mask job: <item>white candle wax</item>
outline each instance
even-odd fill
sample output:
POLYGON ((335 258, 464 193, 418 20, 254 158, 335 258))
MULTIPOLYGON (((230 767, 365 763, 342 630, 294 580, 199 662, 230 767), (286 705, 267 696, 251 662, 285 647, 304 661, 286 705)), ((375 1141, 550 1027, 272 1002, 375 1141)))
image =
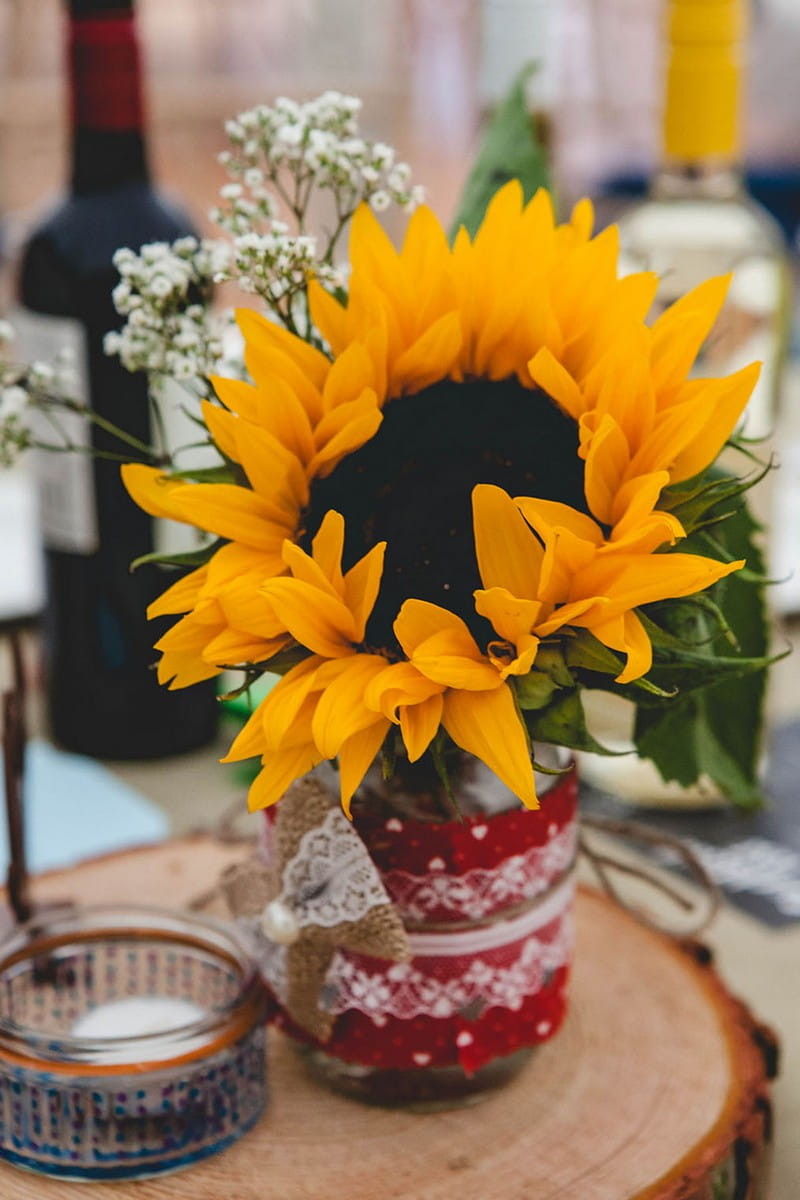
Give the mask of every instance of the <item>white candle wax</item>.
POLYGON ((96 1038, 108 1039, 144 1036, 177 1030, 192 1024, 205 1015, 204 1010, 192 1003, 180 998, 164 996, 133 996, 100 1005, 82 1015, 74 1024, 71 1031, 73 1036, 90 1040, 96 1038))

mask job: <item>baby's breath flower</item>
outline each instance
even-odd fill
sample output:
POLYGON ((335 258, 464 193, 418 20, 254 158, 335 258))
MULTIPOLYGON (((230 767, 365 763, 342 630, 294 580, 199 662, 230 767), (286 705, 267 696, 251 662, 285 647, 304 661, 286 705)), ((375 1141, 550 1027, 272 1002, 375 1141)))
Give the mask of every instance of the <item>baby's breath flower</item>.
POLYGON ((229 267, 232 252, 226 243, 209 239, 201 240, 190 236, 178 239, 170 246, 165 243, 144 245, 138 255, 129 250, 118 252, 114 262, 124 275, 112 294, 116 309, 128 319, 122 329, 107 334, 104 343, 106 354, 118 356, 128 370, 148 370, 153 376, 168 375, 184 381, 196 380, 201 389, 203 380, 219 369, 221 327, 230 319, 213 316, 203 304, 187 303, 194 295, 209 296, 213 279, 229 267))
POLYGON ((381 190, 373 192, 370 198, 370 206, 377 212, 381 212, 387 209, 391 203, 391 198, 388 192, 381 190))

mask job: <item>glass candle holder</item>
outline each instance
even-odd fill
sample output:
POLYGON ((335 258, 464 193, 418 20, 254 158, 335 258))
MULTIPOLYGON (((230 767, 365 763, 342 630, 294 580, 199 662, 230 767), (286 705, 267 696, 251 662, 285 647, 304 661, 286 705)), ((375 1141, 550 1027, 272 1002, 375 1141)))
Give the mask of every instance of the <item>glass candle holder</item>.
POLYGON ((150 909, 106 908, 66 912, 24 925, 0 949, 0 1158, 43 1174, 83 1180, 135 1179, 184 1168, 231 1145, 258 1120, 266 1100, 265 1020, 266 990, 236 932, 205 918, 150 909))

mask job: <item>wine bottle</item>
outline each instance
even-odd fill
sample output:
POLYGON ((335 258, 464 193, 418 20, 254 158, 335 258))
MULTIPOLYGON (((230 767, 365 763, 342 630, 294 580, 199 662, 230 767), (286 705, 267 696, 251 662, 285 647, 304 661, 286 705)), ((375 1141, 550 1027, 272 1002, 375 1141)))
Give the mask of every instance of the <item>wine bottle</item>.
MULTIPOLYGON (((67 26, 72 135, 72 177, 69 195, 34 231, 23 249, 19 275, 19 309, 13 316, 19 351, 26 359, 48 359, 67 348, 74 361, 80 398, 96 413, 144 443, 151 444, 149 389, 143 374, 132 375, 103 351, 104 334, 121 323, 111 298, 118 276, 112 261, 116 248, 172 239, 192 232, 188 219, 156 194, 149 179, 143 121, 140 59, 132 0, 69 0, 67 26)), ((165 589, 164 572, 151 565, 130 573, 132 560, 153 550, 153 521, 131 501, 121 483, 118 463, 86 452, 37 452, 47 570, 46 640, 51 733, 66 748, 100 757, 127 759, 158 757, 197 747, 212 738, 217 720, 213 683, 173 692, 159 687, 153 668, 158 623, 146 621, 146 605, 165 589)), ((126 453, 128 448, 85 416, 59 415, 60 431, 73 444, 112 454, 126 453)))
MULTIPOLYGON (((663 156, 646 198, 623 213, 619 222, 622 274, 651 269, 661 276, 653 316, 709 277, 732 274, 725 305, 697 360, 696 375, 725 376, 758 359, 763 363, 760 379, 748 404, 740 432, 759 441, 753 451, 766 462, 773 450, 782 369, 788 337, 787 266, 782 233, 773 218, 747 192, 741 161, 741 126, 748 9, 746 0, 669 0, 663 129, 663 156)), ((649 761, 586 755, 580 757, 582 774, 588 780, 638 803, 665 806, 704 806, 722 802, 719 790, 706 778, 690 789, 673 782, 665 784, 649 761)), ((632 748, 633 708, 628 702, 602 694, 587 699, 587 716, 598 740, 616 749, 632 748)), ((762 548, 769 562, 774 491, 771 471, 748 495, 749 507, 760 523, 762 548)), ((739 453, 725 450, 719 461, 736 476, 756 469, 739 453)), ((757 709, 760 699, 757 684, 752 683, 749 702, 757 709)), ((781 565, 772 562, 771 573, 782 575, 781 565)), ((765 653, 762 646, 744 652, 765 653)))

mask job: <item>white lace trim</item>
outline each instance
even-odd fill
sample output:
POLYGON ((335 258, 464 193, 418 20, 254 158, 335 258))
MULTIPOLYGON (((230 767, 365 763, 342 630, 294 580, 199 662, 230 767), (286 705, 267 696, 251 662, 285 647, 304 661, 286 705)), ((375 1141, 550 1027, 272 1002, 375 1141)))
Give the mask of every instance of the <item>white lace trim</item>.
MULTIPOLYGON (((372 966, 377 960, 337 950, 332 961, 321 996, 321 1005, 335 1015, 353 1009, 370 1017, 379 1026, 390 1016, 406 1020, 421 1015, 448 1019, 476 1002, 482 1007, 500 1007, 518 1011, 526 998, 542 989, 549 974, 570 962, 574 937, 571 910, 574 880, 569 879, 541 906, 512 920, 490 927, 494 940, 476 951, 470 941, 487 930, 410 936, 414 956, 410 962, 372 966)), ((257 946, 257 957, 262 973, 279 1002, 285 1004, 288 996, 287 948, 271 942, 261 932, 256 919, 249 919, 246 923, 257 946)))
POLYGON ((422 876, 395 869, 383 873, 383 880, 392 899, 406 921, 421 922, 444 910, 463 920, 478 920, 502 908, 533 898, 551 886, 553 880, 570 866, 575 856, 577 837, 577 824, 573 821, 563 827, 544 845, 531 847, 523 854, 514 855, 491 868, 475 868, 459 876, 433 872, 422 876))
POLYGON ((409 942, 413 957, 435 959, 464 956, 499 950, 514 944, 546 927, 554 920, 562 915, 572 901, 575 888, 574 876, 570 874, 548 895, 536 903, 533 907, 510 918, 496 920, 492 923, 476 928, 413 932, 409 934, 409 942))
POLYGON ((534 933, 520 943, 512 960, 499 963, 490 961, 487 956, 472 956, 455 974, 443 977, 420 968, 418 960, 392 965, 384 971, 370 971, 358 962, 338 954, 329 973, 329 1010, 338 1014, 352 1009, 368 1016, 379 1026, 389 1017, 407 1020, 420 1016, 449 1019, 477 1004, 480 1011, 488 1007, 499 1007, 518 1012, 527 997, 534 995, 544 987, 549 974, 568 963, 571 957, 573 940, 572 923, 567 916, 560 920, 554 938, 545 940, 534 933))
POLYGON ((313 926, 329 928, 344 922, 358 922, 369 910, 391 903, 388 894, 362 840, 338 806, 330 809, 321 825, 303 834, 296 853, 284 867, 280 899, 291 910, 300 927, 313 926))

